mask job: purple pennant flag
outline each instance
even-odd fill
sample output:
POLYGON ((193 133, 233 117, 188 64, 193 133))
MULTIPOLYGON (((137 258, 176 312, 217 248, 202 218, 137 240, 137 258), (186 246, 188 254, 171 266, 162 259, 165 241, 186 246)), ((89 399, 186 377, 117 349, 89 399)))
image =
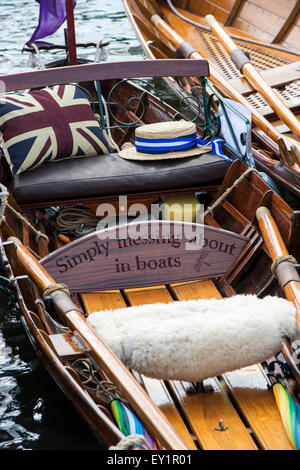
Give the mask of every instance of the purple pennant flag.
MULTIPOLYGON (((50 35, 57 31, 66 19, 66 0, 36 0, 40 5, 39 22, 37 27, 27 44, 50 35)), ((76 4, 76 0, 73 0, 74 8, 76 4)))

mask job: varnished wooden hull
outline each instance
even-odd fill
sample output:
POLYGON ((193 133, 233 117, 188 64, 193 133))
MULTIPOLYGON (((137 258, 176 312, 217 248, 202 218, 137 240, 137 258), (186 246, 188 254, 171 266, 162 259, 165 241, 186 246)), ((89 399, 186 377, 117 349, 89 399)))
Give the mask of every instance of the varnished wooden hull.
MULTIPOLYGON (((251 450, 260 449, 291 450, 292 448, 285 433, 272 393, 268 386, 264 371, 260 365, 255 365, 239 371, 225 374, 221 377, 205 380, 205 389, 196 389, 195 385, 175 381, 165 382, 134 374, 136 378, 149 394, 154 403, 165 415, 170 423, 176 430, 188 449, 229 450, 251 450), (220 419, 228 429, 223 432, 217 431, 220 419)), ((263 200, 268 204, 286 242, 292 247, 295 235, 295 226, 291 225, 292 210, 276 195, 268 193, 268 188, 259 177, 253 175, 222 204, 213 218, 207 217, 206 223, 237 231, 237 233, 248 233, 250 243, 239 264, 226 276, 216 283, 208 280, 141 288, 86 293, 73 296, 76 303, 81 303, 86 314, 98 309, 113 309, 128 305, 140 305, 145 303, 166 302, 203 298, 220 298, 223 294, 231 296, 237 293, 280 294, 280 288, 270 273, 270 259, 264 250, 260 235, 252 223, 255 215, 255 207, 263 200), (248 205, 243 202, 244 198, 252 202, 248 205)), ((35 300, 40 298, 38 291, 28 280, 16 277, 24 274, 24 270, 16 261, 12 244, 4 247, 5 255, 3 257, 8 273, 17 290, 18 300, 22 310, 22 315, 27 331, 47 368, 59 386, 90 425, 96 434, 108 445, 116 444, 117 433, 112 431, 96 412, 94 402, 87 393, 83 392, 83 386, 72 368, 73 357, 64 358, 62 350, 55 349, 52 342, 53 334, 47 331, 40 308, 35 305, 35 300)), ((245 169, 244 165, 237 161, 225 179, 223 189, 245 169)), ((59 240, 52 239, 53 243, 59 246, 59 240)), ((297 250, 290 250, 296 255, 297 250)))
MULTIPOLYGON (((207 26, 204 15, 213 14, 220 23, 225 24, 228 32, 253 40, 265 42, 266 46, 259 45, 236 40, 236 45, 251 56, 251 62, 264 77, 267 82, 277 91, 287 106, 297 114, 300 108, 300 73, 298 69, 299 53, 299 28, 298 21, 299 7, 298 2, 277 1, 275 6, 272 2, 237 2, 229 1, 224 4, 219 2, 199 2, 177 1, 173 2, 180 14, 199 23, 204 29, 189 24, 176 16, 169 8, 166 1, 124 0, 125 10, 149 59, 176 58, 176 51, 173 44, 156 28, 151 20, 152 15, 158 14, 185 40, 189 42, 223 77, 224 81, 233 86, 260 114, 266 118, 285 136, 293 135, 287 126, 280 121, 264 98, 251 87, 246 79, 234 66, 229 55, 207 26), (295 53, 272 49, 276 45, 280 48, 284 48, 295 53), (264 21, 271 22, 267 32, 264 27, 264 21)), ((299 188, 300 176, 299 171, 293 171, 290 165, 282 161, 278 146, 254 125, 252 135, 255 160, 258 166, 282 183, 298 196, 300 195, 299 188)), ((186 92, 185 81, 179 81, 182 91, 186 92)), ((175 81, 169 78, 169 84, 174 86, 175 81)), ((193 79, 190 84, 197 84, 197 80, 193 79)), ((226 92, 222 91, 226 97, 226 92)))
MULTIPOLYGON (((196 390, 193 384, 177 382, 163 382, 135 374, 135 376, 149 394, 155 405, 161 409, 171 424, 178 432, 188 449, 232 450, 245 449, 271 449, 292 450, 287 438, 271 391, 268 387, 264 371, 260 365, 254 365, 241 371, 228 373, 221 378, 215 378, 205 381, 205 390, 196 390), (216 429, 221 418, 228 429, 224 434, 216 429)), ((298 256, 297 216, 291 224, 292 210, 275 193, 271 194, 266 184, 256 175, 252 175, 220 205, 213 218, 208 215, 206 223, 249 235, 249 245, 238 265, 222 279, 217 282, 207 281, 199 281, 150 287, 87 293, 73 296, 74 300, 82 305, 86 314, 95 310, 117 308, 128 305, 139 305, 145 303, 166 302, 202 298, 218 298, 225 294, 230 296, 239 293, 254 293, 262 295, 282 293, 270 271, 270 259, 264 250, 262 240, 254 223, 255 209, 263 200, 271 210, 285 241, 294 255, 298 256)), ((116 444, 117 433, 112 431, 96 412, 93 400, 84 392, 77 375, 72 369, 72 358, 64 358, 62 350, 56 350, 52 343, 53 333, 47 331, 41 311, 34 303, 40 296, 37 289, 25 279, 15 277, 24 275, 24 269, 16 262, 13 246, 9 245, 4 248, 8 257, 6 265, 10 278, 17 288, 18 299, 27 331, 47 368, 59 386, 90 425, 96 434, 108 445, 116 444)), ((221 192, 247 168, 236 160, 224 181, 221 192)), ((31 245, 35 253, 45 255, 36 246, 31 245)), ((28 234, 28 230, 24 226, 23 231, 25 244, 28 234)), ((52 239, 53 246, 61 246, 59 240, 52 239)), ((12 218, 7 217, 13 227, 12 218)))
MULTIPOLYGON (((128 394, 131 383, 120 383, 118 388, 132 406, 134 411, 143 422, 144 414, 138 406, 140 389, 149 397, 147 420, 143 423, 160 448, 182 449, 233 450, 252 450, 261 449, 292 450, 286 434, 262 365, 257 364, 235 372, 226 373, 219 377, 211 378, 198 385, 177 381, 161 381, 133 373, 136 394, 128 394), (152 409, 155 417, 162 414, 172 432, 171 438, 166 431, 166 441, 161 440, 160 422, 150 418, 152 409), (221 420, 228 428, 224 431, 217 430, 221 420)), ((61 302, 59 312, 67 316, 74 305, 86 317, 95 310, 106 310, 149 303, 177 301, 204 298, 216 298, 250 293, 258 295, 283 295, 282 289, 270 271, 271 260, 266 250, 255 219, 256 209, 263 204, 269 208, 291 254, 300 260, 299 243, 299 215, 256 174, 252 173, 235 187, 210 215, 206 216, 205 223, 213 227, 227 230, 246 237, 247 244, 236 264, 223 276, 214 280, 207 279, 176 283, 167 282, 162 285, 133 287, 120 289, 72 293, 72 302, 61 302)), ((77 358, 95 358, 87 346, 78 350, 73 330, 62 333, 55 331, 53 322, 47 316, 41 303, 36 303, 44 298, 37 273, 34 282, 28 283, 26 264, 17 260, 15 243, 6 243, 9 236, 16 235, 23 243, 29 253, 39 259, 70 242, 54 236, 51 221, 45 222, 46 217, 41 204, 26 204, 26 213, 31 222, 40 221, 36 228, 49 236, 50 240, 48 246, 43 239, 36 240, 35 234, 7 208, 1 232, 1 253, 8 276, 14 285, 27 331, 47 368, 63 391, 99 437, 109 446, 117 444, 123 437, 114 423, 108 406, 100 409, 92 394, 87 393, 83 381, 73 367, 77 358)), ((124 120, 124 105, 134 92, 143 95, 146 106, 143 122, 170 120, 156 98, 125 82, 121 87, 114 105, 117 119, 124 120)), ((206 206, 223 194, 248 168, 237 159, 232 164, 223 181, 215 185, 177 188, 174 194, 201 192, 200 201, 206 206)), ((95 367, 100 378, 118 384, 118 367, 103 367, 99 357, 95 367)), ((79 198, 71 203, 80 203, 94 211, 101 202, 117 202, 119 194, 105 198, 79 198)), ((161 193, 146 191, 129 195, 129 202, 144 202, 149 208, 161 193)), ((116 128, 112 134, 119 144, 126 140, 134 140, 134 130, 116 128)), ((139 110, 135 109, 131 116, 134 121, 139 110)), ((49 201, 61 206, 65 201, 49 201)), ((62 322, 62 317, 57 313, 56 321, 62 322)), ((103 85, 103 94, 107 96, 107 90, 103 85)), ((121 369, 123 376, 129 371, 121 369)), ((21 212, 20 208, 14 203, 17 210, 21 212)), ((164 193, 172 194, 172 189, 164 193)))

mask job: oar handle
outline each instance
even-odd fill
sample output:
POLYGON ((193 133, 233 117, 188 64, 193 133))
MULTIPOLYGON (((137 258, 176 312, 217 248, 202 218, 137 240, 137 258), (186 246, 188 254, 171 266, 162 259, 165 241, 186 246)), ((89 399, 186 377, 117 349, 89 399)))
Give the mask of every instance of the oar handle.
POLYGON ((161 31, 164 35, 168 37, 168 38, 177 49, 183 41, 182 37, 173 30, 159 15, 156 14, 151 17, 151 21, 156 28, 161 31))
MULTIPOLYGON (((90 348, 90 353, 95 360, 118 388, 132 406, 143 422, 149 433, 159 440, 166 449, 177 450, 189 450, 180 437, 170 424, 160 409, 155 406, 145 391, 134 378, 130 372, 106 344, 101 339, 92 327, 88 324, 84 315, 79 307, 75 305, 68 295, 64 292, 60 290, 54 290, 50 295, 54 301, 55 305, 65 317, 68 324, 72 330, 76 330, 90 348)), ((24 268, 31 279, 43 290, 51 285, 55 285, 56 281, 47 272, 32 253, 22 244, 20 240, 14 237, 10 237, 7 241, 11 241, 15 243, 16 249, 16 255, 20 263, 24 268)))
POLYGON ((262 206, 257 209, 256 214, 257 219, 259 223, 260 229, 270 256, 273 262, 277 257, 284 255, 288 255, 288 252, 284 242, 275 222, 268 208, 262 206))
POLYGON ((45 269, 37 260, 35 256, 24 246, 18 238, 12 236, 7 239, 7 242, 14 242, 16 249, 16 255, 20 263, 25 269, 29 276, 40 288, 44 290, 51 285, 57 283, 52 277, 45 269))
POLYGON ((289 255, 288 251, 276 224, 270 212, 267 208, 262 206, 256 210, 256 215, 259 225, 266 247, 273 262, 274 270, 275 274, 285 293, 286 298, 294 303, 296 310, 296 318, 298 327, 300 331, 300 278, 294 266, 295 259, 289 255))
POLYGON ((218 34, 219 37, 222 38, 222 42, 226 42, 226 48, 228 48, 229 52, 233 52, 231 51, 237 48, 237 47, 235 43, 231 38, 225 31, 221 26, 214 16, 210 14, 209 14, 205 16, 205 19, 208 25, 215 34, 218 34))

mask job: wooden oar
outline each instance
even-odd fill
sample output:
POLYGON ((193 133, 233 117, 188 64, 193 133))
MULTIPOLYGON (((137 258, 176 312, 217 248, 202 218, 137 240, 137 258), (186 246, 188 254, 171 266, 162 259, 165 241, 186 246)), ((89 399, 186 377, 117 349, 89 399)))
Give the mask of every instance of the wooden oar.
MULTIPOLYGON (((153 437, 158 439, 163 446, 167 449, 174 450, 186 450, 188 449, 175 430, 173 429, 164 415, 154 404, 144 390, 134 378, 130 372, 104 342, 100 338, 91 326, 88 324, 84 315, 78 306, 74 304, 68 295, 64 292, 58 289, 50 294, 55 307, 61 315, 63 314, 72 331, 76 330, 89 347, 91 356, 123 394, 139 417, 148 431, 153 437)), ((6 241, 13 241, 16 246, 16 255, 20 263, 26 271, 30 278, 43 290, 52 285, 56 285, 55 281, 25 246, 16 237, 11 237, 6 241)))
MULTIPOLYGON (((297 325, 300 331, 300 278, 293 264, 289 258, 281 258, 289 256, 287 249, 275 222, 269 210, 265 207, 261 206, 256 210, 256 215, 259 225, 266 247, 273 262, 276 260, 281 262, 275 267, 276 276, 284 291, 285 297, 295 305, 296 311, 296 317, 297 325)), ((282 352, 292 370, 297 381, 300 385, 300 376, 299 371, 292 357, 292 351, 289 343, 285 341, 282 348, 282 352)))
MULTIPOLYGON (((261 207, 257 209, 256 215, 259 225, 266 247, 273 262, 280 257, 289 255, 287 249, 270 211, 265 207, 261 207)), ((276 275, 285 293, 287 299, 294 303, 297 311, 297 324, 300 331, 300 278, 292 263, 288 260, 283 260, 276 266, 276 275)))
MULTIPOLYGON (((300 159, 299 161, 292 148, 293 145, 300 148, 300 144, 293 139, 285 136, 282 134, 247 101, 245 97, 238 92, 215 68, 210 61, 210 79, 215 86, 225 95, 247 107, 251 112, 253 122, 273 140, 277 145, 280 139, 284 140, 284 145, 289 154, 291 164, 289 164, 285 154, 283 157, 283 161, 292 169, 298 173, 300 172, 300 159)), ((186 41, 157 14, 151 17, 151 21, 154 25, 173 45, 173 46, 183 54, 185 58, 189 58, 195 60, 204 59, 198 51, 186 41)))
POLYGON ((298 138, 300 138, 300 123, 294 114, 286 105, 279 95, 278 96, 251 63, 249 58, 241 48, 240 50, 233 40, 216 19, 213 15, 210 14, 205 17, 206 21, 214 35, 218 38, 221 43, 230 55, 231 60, 239 71, 246 77, 249 82, 265 99, 276 113, 298 138))

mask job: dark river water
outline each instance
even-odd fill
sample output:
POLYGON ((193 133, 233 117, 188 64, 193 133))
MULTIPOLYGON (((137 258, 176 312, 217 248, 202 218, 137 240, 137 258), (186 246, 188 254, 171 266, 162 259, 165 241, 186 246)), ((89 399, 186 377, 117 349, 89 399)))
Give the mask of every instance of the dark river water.
MULTIPOLYGON (((8 304, 4 295, 0 295, 0 449, 19 450, 23 449, 44 450, 80 450, 105 448, 95 438, 85 423, 60 391, 40 362, 27 337, 20 321, 17 308, 13 303, 8 304)), ((126 16, 121 0, 77 0, 75 14, 77 42, 85 42, 101 39, 110 40, 108 51, 110 60, 130 60, 144 57, 144 53, 126 16)), ((30 37, 37 23, 39 8, 38 3, 33 0, 0 0, 0 74, 27 71, 31 69, 29 53, 22 54, 23 45, 30 37)), ((42 53, 42 59, 45 63, 63 56, 61 52, 42 53)), ((62 29, 46 40, 57 43, 64 43, 63 27, 62 29)), ((79 56, 93 60, 96 52, 92 49, 83 49, 78 52, 79 56)))

